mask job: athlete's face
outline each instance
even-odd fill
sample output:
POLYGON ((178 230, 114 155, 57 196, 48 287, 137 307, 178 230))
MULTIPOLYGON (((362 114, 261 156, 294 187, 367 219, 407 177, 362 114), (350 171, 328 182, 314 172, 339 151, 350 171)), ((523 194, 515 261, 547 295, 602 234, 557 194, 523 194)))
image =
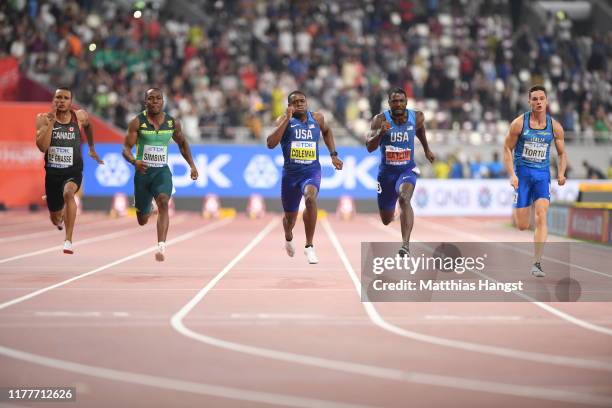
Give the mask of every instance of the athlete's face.
POLYGON ((163 94, 158 90, 155 89, 147 91, 145 101, 145 105, 147 112, 153 115, 156 115, 160 113, 163 107, 163 94))
POLYGON ((306 114, 307 107, 307 103, 306 98, 304 95, 300 94, 294 94, 291 98, 291 100, 290 105, 293 106, 295 114, 302 115, 306 114))
POLYGON ((529 103, 530 107, 533 112, 545 112, 547 105, 547 99, 546 95, 544 91, 538 90, 539 91, 534 91, 530 93, 529 103))
POLYGON ((405 95, 401 93, 394 93, 389 97, 388 101, 391 112, 393 117, 398 117, 402 116, 405 112, 407 104, 407 100, 405 95))
POLYGON ((68 111, 71 107, 72 96, 70 91, 66 90, 62 90, 58 89, 54 94, 53 103, 57 112, 64 112, 68 111))

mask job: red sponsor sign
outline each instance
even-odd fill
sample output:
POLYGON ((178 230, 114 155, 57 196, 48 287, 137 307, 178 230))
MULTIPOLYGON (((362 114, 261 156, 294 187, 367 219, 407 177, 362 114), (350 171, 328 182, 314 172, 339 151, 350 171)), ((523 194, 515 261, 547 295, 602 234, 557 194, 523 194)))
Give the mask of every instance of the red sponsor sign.
POLYGON ((600 209, 592 209, 572 208, 570 211, 570 222, 568 228, 568 232, 570 237, 590 240, 602 242, 608 242, 608 232, 607 228, 608 224, 608 211, 600 209))
POLYGON ((21 142, 8 142, 0 140, 0 170, 11 170, 11 171, 24 169, 35 170, 43 166, 44 153, 40 152, 35 143, 21 142))
MULTIPOLYGON (((36 145, 36 134, 35 121, 37 113, 49 112, 51 106, 51 102, 40 103, 0 102, 0 202, 9 207, 24 207, 33 203, 44 204, 41 198, 44 193, 44 155, 38 149, 36 145)), ((96 143, 107 142, 119 142, 123 140, 122 132, 106 124, 101 120, 90 113, 89 117, 94 129, 94 138, 96 143)))
POLYGON ((609 238, 608 243, 611 244, 612 244, 612 225, 609 224, 612 224, 612 210, 608 212, 608 230, 609 238))

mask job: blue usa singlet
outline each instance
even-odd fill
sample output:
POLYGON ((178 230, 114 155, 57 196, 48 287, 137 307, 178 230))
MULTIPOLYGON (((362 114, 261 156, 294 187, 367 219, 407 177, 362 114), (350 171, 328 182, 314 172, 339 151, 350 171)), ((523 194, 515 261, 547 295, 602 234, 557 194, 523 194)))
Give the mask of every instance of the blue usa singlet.
POLYGON ((407 119, 405 123, 401 124, 396 124, 391 117, 391 112, 388 110, 384 112, 385 120, 392 126, 381 138, 380 144, 381 160, 379 168, 380 171, 387 171, 400 172, 415 167, 414 158, 414 139, 416 132, 416 117, 415 112, 411 110, 407 110, 407 119))

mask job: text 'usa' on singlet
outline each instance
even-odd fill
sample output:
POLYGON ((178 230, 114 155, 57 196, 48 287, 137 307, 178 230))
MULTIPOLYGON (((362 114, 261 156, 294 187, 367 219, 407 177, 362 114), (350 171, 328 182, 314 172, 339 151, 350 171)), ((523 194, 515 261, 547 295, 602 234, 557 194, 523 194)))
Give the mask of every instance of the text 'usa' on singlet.
POLYGON ((381 171, 404 171, 415 166, 413 153, 414 151, 414 139, 416 132, 416 116, 415 112, 411 110, 407 110, 407 121, 401 124, 394 123, 390 110, 384 112, 385 119, 391 126, 389 130, 381 137, 380 145, 381 159, 379 169, 381 171))
POLYGON ((280 142, 284 158, 284 170, 291 173, 304 171, 316 168, 320 168, 319 155, 319 143, 321 135, 321 131, 318 123, 310 111, 307 111, 307 119, 305 122, 293 117, 290 120, 280 142))

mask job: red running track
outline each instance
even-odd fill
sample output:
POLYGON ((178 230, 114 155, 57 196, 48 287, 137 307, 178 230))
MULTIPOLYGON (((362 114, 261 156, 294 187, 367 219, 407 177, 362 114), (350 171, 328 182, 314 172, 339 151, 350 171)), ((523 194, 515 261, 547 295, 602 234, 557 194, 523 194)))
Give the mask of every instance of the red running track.
MULTIPOLYGON (((178 213, 171 221, 167 262, 156 263, 153 256, 155 240, 154 224, 139 228, 134 219, 110 219, 101 214, 84 213, 75 230, 75 256, 61 254, 62 233, 53 230, 44 216, 21 214, 15 218, 3 216, 0 231, 0 387, 64 386, 77 387, 77 402, 52 403, 48 406, 85 407, 261 407, 268 406, 323 407, 375 406, 380 407, 493 407, 571 407, 612 406, 612 308, 609 303, 362 303, 359 295, 360 241, 398 241, 399 225, 383 226, 375 217, 363 215, 345 223, 332 217, 319 220, 314 243, 321 263, 309 266, 300 250, 293 259, 284 254, 281 218, 275 214, 254 221, 243 217, 207 222, 192 214, 178 213)), ((417 218, 412 238, 419 241, 529 241, 532 235, 509 229, 506 219, 450 218, 417 218)), ((596 260, 610 253, 605 247, 587 246, 575 259, 586 269, 600 268, 600 279, 612 279, 596 260)), ((303 245, 303 226, 298 222, 295 233, 297 248, 303 245)), ((4 406, 33 406, 12 401, 4 406)))

